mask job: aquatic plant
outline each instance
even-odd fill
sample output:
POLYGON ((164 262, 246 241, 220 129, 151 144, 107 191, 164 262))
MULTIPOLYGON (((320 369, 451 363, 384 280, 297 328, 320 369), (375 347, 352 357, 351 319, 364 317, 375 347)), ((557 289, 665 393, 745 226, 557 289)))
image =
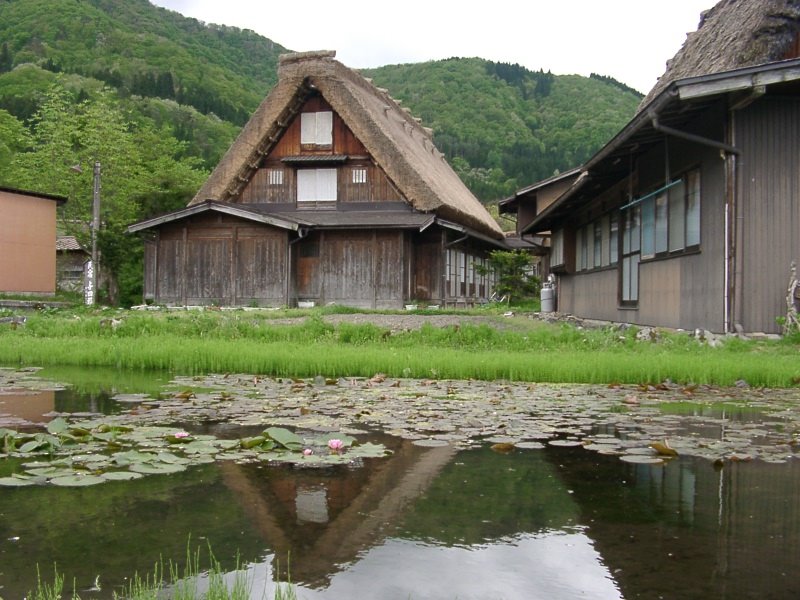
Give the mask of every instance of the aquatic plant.
POLYGON ((0 478, 0 487, 21 487, 46 484, 65 487, 83 487, 113 481, 123 481, 137 479, 145 475, 178 473, 191 466, 221 460, 256 462, 289 463, 307 467, 329 465, 350 464, 359 459, 384 457, 388 452, 383 445, 368 443, 360 444, 356 439, 341 433, 322 436, 301 435, 281 427, 268 427, 260 435, 234 440, 219 439, 212 435, 195 435, 163 426, 125 426, 93 421, 81 421, 71 424, 59 417, 47 424, 49 433, 30 434, 9 429, 0 429, 0 456, 23 458, 22 471, 0 478), (326 447, 338 449, 330 455, 303 451, 326 447))

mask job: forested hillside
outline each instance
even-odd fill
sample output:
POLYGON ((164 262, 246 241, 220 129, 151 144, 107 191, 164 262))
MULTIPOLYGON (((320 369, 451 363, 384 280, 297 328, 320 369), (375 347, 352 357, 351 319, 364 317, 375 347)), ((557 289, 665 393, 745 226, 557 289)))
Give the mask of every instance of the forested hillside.
MULTIPOLYGON (((148 0, 0 0, 0 184, 65 195, 69 200, 62 212, 61 229, 87 243, 91 196, 91 162, 103 163, 103 234, 100 243, 111 300, 136 301, 141 280, 141 243, 123 233, 127 223, 184 206, 275 82, 278 56, 287 49, 251 31, 204 23, 149 4, 148 0), (82 164, 81 175, 69 167, 82 164)), ((434 140, 473 192, 486 203, 506 196, 518 188, 583 162, 632 117, 641 95, 608 77, 560 76, 476 58, 452 59, 427 63, 388 66, 363 73, 400 100, 434 130, 434 140)))
POLYGON ((388 66, 364 72, 380 86, 387 88, 394 97, 402 100, 425 125, 433 128, 435 141, 473 192, 484 201, 496 199, 509 195, 516 189, 582 163, 614 135, 632 116, 642 96, 613 79, 594 75, 589 78, 573 75, 558 76, 544 71, 533 72, 520 66, 492 62, 477 58, 453 59, 417 64, 388 66))

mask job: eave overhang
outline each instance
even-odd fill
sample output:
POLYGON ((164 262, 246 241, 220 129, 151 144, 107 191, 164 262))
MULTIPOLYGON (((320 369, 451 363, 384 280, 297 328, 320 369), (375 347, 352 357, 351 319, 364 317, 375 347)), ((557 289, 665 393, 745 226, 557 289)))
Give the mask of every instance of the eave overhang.
POLYGON ((127 233, 134 233, 184 219, 192 216, 209 212, 215 212, 232 216, 259 223, 293 231, 297 231, 300 226, 298 222, 289 219, 282 215, 268 214, 254 211, 243 208, 239 205, 208 200, 202 203, 189 206, 183 209, 130 225, 127 229, 127 233))
MULTIPOLYGON (((720 73, 677 80, 671 83, 633 118, 621 131, 580 168, 581 174, 569 189, 530 222, 520 234, 538 233, 552 229, 554 224, 628 175, 632 158, 663 142, 665 136, 678 136, 717 148, 726 153, 738 153, 737 149, 721 140, 709 140, 680 129, 699 116, 726 95, 731 94, 738 105, 745 105, 750 99, 762 95, 767 86, 800 81, 800 58, 720 73)), ((510 201, 525 193, 522 189, 516 196, 505 201, 510 201)), ((541 187, 546 180, 526 189, 541 187)))

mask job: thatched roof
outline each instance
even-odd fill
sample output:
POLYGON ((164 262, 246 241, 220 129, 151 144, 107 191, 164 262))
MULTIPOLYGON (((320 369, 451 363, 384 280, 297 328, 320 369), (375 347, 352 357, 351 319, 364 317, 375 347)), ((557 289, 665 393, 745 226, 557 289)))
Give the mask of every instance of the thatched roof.
POLYGON ((797 36, 800 29, 800 0, 721 0, 712 8, 702 13, 697 31, 689 34, 681 49, 667 64, 667 69, 640 105, 640 109, 647 105, 672 81, 742 68, 797 57, 797 36))
POLYGON ((466 187, 433 144, 430 130, 423 127, 384 90, 378 88, 362 76, 334 59, 335 52, 308 52, 280 56, 277 84, 261 104, 190 204, 197 204, 210 199, 224 202, 233 201, 252 176, 261 157, 269 152, 310 94, 317 90, 339 115, 398 189, 416 210, 435 213, 496 238, 503 237, 500 228, 481 204, 466 187))

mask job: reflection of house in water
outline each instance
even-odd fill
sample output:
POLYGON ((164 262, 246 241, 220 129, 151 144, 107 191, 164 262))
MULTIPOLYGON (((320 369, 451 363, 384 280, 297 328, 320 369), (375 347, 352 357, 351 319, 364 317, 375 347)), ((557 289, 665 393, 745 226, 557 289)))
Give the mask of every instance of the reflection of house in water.
POLYGON ((55 414, 64 413, 74 413, 86 416, 90 414, 110 414, 120 412, 119 404, 113 401, 109 392, 80 393, 72 389, 46 390, 33 390, 8 388, 0 390, 0 427, 19 428, 39 427, 52 419, 55 414))
POLYGON ((422 448, 409 442, 385 436, 381 441, 394 452, 386 458, 367 460, 357 468, 264 469, 254 465, 242 466, 231 463, 222 464, 221 469, 225 483, 235 494, 256 529, 283 566, 290 555, 292 579, 313 587, 325 586, 334 574, 369 548, 380 543, 391 533, 408 506, 422 494, 456 454, 454 447, 422 448))
POLYGON ((625 598, 800 598, 800 580, 794 575, 800 553, 800 503, 800 465, 795 461, 785 465, 773 465, 756 462, 727 463, 722 470, 715 470, 711 462, 703 459, 679 459, 663 467, 625 464, 612 457, 597 456, 593 461, 585 450, 579 448, 572 452, 558 453, 562 476, 575 491, 574 498, 582 510, 581 521, 590 525, 587 531, 625 598))
POLYGON ((51 390, 41 391, 34 391, 19 389, 5 389, 0 391, 0 427, 23 427, 46 422, 51 419, 43 415, 53 412, 55 405, 55 392, 51 390))

